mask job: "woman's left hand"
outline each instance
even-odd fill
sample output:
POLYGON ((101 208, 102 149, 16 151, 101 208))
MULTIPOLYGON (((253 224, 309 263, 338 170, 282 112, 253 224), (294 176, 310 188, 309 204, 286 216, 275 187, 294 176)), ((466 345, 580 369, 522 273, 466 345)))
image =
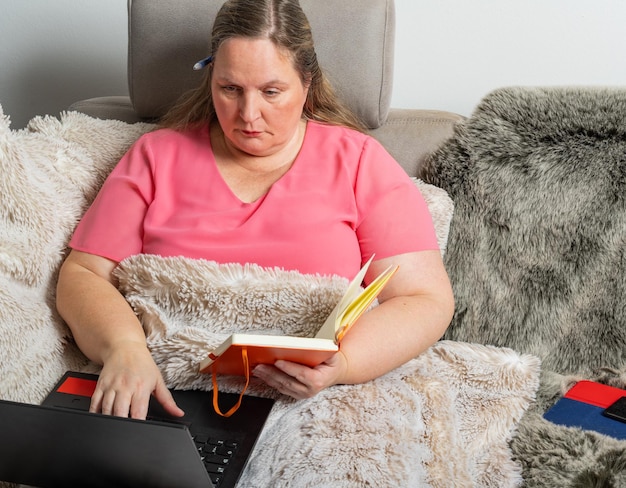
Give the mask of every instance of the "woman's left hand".
POLYGON ((347 360, 343 353, 337 352, 328 360, 313 368, 289 361, 279 360, 273 365, 259 365, 252 370, 253 375, 279 391, 296 399, 303 399, 312 397, 329 386, 340 383, 340 379, 345 376, 347 368, 347 360))
POLYGON ((358 384, 379 377, 420 354, 441 338, 451 321, 454 311, 454 299, 451 286, 439 250, 432 250, 404 254, 373 261, 365 281, 369 282, 391 265, 399 265, 399 271, 378 296, 379 305, 364 313, 341 341, 341 350, 325 362, 313 368, 287 361, 278 361, 273 365, 259 365, 252 371, 254 375, 282 393, 298 399, 310 398, 329 386, 337 384, 358 384))

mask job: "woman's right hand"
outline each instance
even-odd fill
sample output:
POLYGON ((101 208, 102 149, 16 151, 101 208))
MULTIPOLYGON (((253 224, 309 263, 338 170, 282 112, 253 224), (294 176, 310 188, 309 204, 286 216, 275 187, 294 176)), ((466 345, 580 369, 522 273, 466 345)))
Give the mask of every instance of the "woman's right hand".
POLYGON ((121 344, 117 344, 110 354, 104 359, 104 365, 91 401, 90 411, 111 415, 141 419, 146 418, 151 394, 161 404, 167 413, 175 417, 183 416, 184 412, 177 406, 160 373, 145 343, 137 342, 125 342, 121 344))
POLYGON ((104 257, 72 250, 62 266, 57 287, 57 309, 72 331, 75 341, 84 354, 97 364, 102 364, 103 368, 92 399, 91 411, 112 415, 145 419, 151 394, 163 405, 166 412, 174 416, 185 415, 175 403, 147 347, 144 331, 133 310, 117 289, 113 273, 117 263, 104 257))

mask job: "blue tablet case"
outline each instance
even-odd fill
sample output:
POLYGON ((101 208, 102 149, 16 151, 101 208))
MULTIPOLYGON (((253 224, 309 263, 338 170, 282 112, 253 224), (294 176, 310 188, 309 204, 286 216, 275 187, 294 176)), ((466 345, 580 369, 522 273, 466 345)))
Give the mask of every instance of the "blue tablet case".
POLYGON ((582 381, 577 383, 544 414, 544 418, 556 424, 572 427, 577 427, 588 430, 592 430, 618 439, 626 439, 626 423, 606 417, 602 411, 622 396, 626 396, 626 390, 616 388, 589 381, 582 381))

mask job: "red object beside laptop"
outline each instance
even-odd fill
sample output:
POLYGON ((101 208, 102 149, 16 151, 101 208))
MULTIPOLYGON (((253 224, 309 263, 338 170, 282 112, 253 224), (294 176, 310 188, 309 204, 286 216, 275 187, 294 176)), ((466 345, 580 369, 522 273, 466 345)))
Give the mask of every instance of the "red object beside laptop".
POLYGON ((586 380, 578 382, 544 414, 544 418, 556 424, 590 430, 619 439, 626 439, 626 390, 586 380))

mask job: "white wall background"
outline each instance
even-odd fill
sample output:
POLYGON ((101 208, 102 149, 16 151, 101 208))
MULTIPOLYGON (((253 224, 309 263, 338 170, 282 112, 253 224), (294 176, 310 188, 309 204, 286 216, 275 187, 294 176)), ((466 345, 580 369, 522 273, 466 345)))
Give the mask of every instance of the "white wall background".
POLYGON ((22 128, 33 115, 48 114, 57 114, 76 100, 106 95, 127 94, 126 75, 127 23, 126 0, 0 0, 0 102, 5 113, 11 117, 12 128, 22 128))
MULTIPOLYGON (((482 96, 497 87, 512 85, 626 85, 626 1, 620 0, 396 0, 397 28, 393 107, 442 109, 469 115, 482 96)), ((0 103, 11 118, 13 128, 22 128, 32 116, 46 113, 57 114, 75 100, 105 95, 126 95, 126 0, 0 0, 0 103)))
POLYGON ((393 103, 398 106, 442 109, 468 115, 482 96, 497 87, 515 85, 626 85, 626 1, 620 0, 396 0, 397 28, 397 54, 393 103))

